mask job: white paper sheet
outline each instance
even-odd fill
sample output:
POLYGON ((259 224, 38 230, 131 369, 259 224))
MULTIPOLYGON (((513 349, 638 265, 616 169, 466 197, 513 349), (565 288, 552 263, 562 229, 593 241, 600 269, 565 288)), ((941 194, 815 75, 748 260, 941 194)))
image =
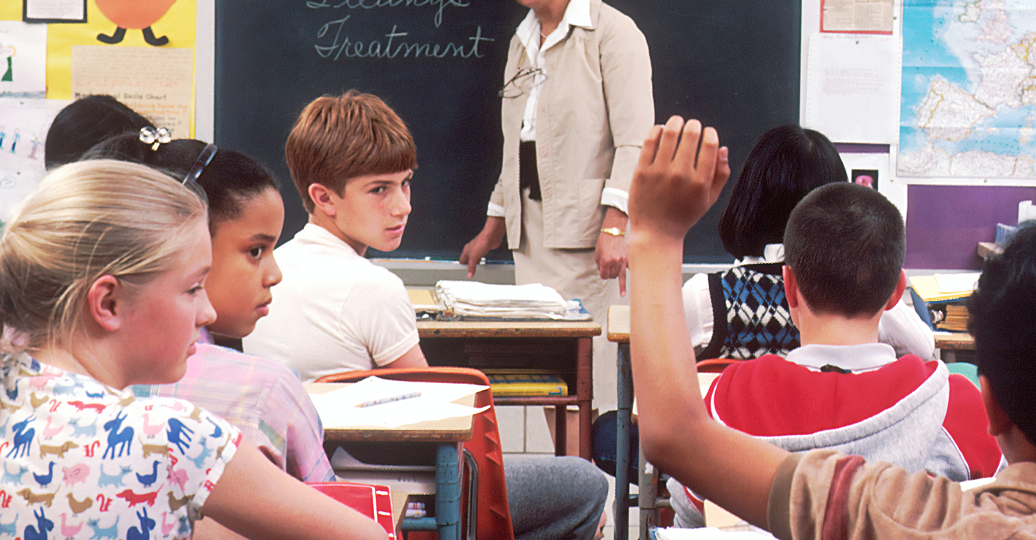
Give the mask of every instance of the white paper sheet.
POLYGON ((935 278, 938 285, 939 293, 948 293, 969 292, 974 290, 977 282, 981 274, 980 272, 969 272, 965 273, 941 274, 936 274, 935 278))
POLYGON ((742 530, 736 531, 707 527, 692 529, 671 528, 656 528, 656 537, 660 540, 758 540, 775 537, 760 529, 742 530))
POLYGON ((360 382, 334 391, 321 394, 309 394, 325 428, 354 428, 369 427, 396 428, 415 423, 459 417, 470 416, 486 409, 460 405, 452 402, 483 390, 485 386, 465 384, 433 383, 388 380, 374 377, 370 377, 360 382), (358 404, 384 397, 394 396, 412 392, 421 392, 418 397, 367 407, 357 407, 358 404))
POLYGON ((806 106, 807 110, 805 126, 823 133, 834 142, 857 143, 892 144, 898 140, 898 119, 900 99, 900 69, 901 39, 891 36, 846 36, 817 34, 810 37, 807 77, 806 106))
POLYGON ((84 0, 26 0, 25 5, 25 17, 32 19, 55 21, 59 20, 81 22, 86 22, 86 6, 84 0))

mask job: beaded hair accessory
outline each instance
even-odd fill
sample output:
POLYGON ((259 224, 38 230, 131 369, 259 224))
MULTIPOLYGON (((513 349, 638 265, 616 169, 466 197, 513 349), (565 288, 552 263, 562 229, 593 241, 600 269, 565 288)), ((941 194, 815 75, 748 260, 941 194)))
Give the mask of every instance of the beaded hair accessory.
POLYGON ((155 128, 149 127, 144 127, 140 129, 139 136, 139 140, 144 143, 151 146, 152 151, 157 151, 160 145, 168 143, 172 140, 170 131, 164 127, 155 128))
POLYGON ((202 151, 184 180, 185 185, 194 182, 196 182, 205 169, 209 164, 219 149, 215 144, 209 143, 202 151))

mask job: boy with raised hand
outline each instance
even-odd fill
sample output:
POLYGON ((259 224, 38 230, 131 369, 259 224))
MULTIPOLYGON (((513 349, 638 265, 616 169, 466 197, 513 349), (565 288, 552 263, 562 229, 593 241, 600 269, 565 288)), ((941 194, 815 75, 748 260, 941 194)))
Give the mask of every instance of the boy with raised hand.
MULTIPOLYGON (((711 420, 698 388, 692 348, 684 324, 680 295, 683 236, 716 200, 729 174, 725 149, 719 149, 716 130, 673 117, 664 128, 655 126, 647 138, 634 179, 630 197, 631 337, 634 382, 639 397, 641 446, 649 461, 717 504, 782 538, 964 537, 1005 537, 1021 532, 1036 533, 1036 452, 1031 384, 1036 373, 1036 317, 1032 309, 1036 295, 1036 236, 1022 236, 1025 248, 1009 248, 1001 263, 1025 279, 982 278, 974 305, 973 329, 978 345, 983 397, 990 420, 990 432, 995 435, 1009 463, 994 483, 965 494, 947 478, 938 478, 826 450, 794 454, 711 420), (1023 322, 1004 321, 1017 314, 1023 322)), ((806 205, 816 198, 815 193, 799 204, 806 205)))
MULTIPOLYGON (((795 453, 815 449, 829 449, 891 463, 912 472, 923 471, 957 481, 993 476, 1002 455, 989 429, 979 389, 962 375, 951 375, 943 363, 908 354, 898 359, 892 346, 878 342, 882 314, 898 305, 907 283, 902 267, 905 254, 904 222, 896 207, 878 192, 848 183, 836 183, 816 188, 799 203, 790 215, 784 236, 783 280, 791 318, 800 331, 802 346, 782 356, 770 354, 730 365, 712 385, 705 397, 708 415, 723 424, 795 453)), ((676 514, 676 526, 701 526, 701 501, 673 480, 669 485, 676 514)))

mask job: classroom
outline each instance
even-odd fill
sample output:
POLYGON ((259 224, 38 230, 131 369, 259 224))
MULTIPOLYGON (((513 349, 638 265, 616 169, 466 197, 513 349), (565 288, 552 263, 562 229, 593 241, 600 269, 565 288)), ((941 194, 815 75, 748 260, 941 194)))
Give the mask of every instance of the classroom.
MULTIPOLYGON (((682 431, 660 419, 693 419, 704 396, 709 418, 790 453, 836 450, 978 489, 1015 466, 1001 431, 1026 428, 1009 411, 989 408, 1001 394, 973 326, 982 269, 999 260, 1036 214, 1036 161, 1032 0, 778 0, 747 5, 674 0, 364 0, 257 3, 238 0, 25 0, 0 4, 0 219, 5 235, 34 235, 61 183, 118 173, 146 184, 134 197, 177 190, 176 203, 146 213, 166 235, 144 234, 126 209, 126 228, 172 254, 155 259, 153 270, 91 276, 94 285, 64 295, 48 317, 34 317, 34 270, 4 271, 28 244, 0 241, 0 310, 29 312, 1 318, 6 398, 0 395, 0 538, 89 535, 113 538, 295 536, 291 505, 281 500, 261 519, 243 508, 275 488, 304 498, 315 526, 299 535, 347 531, 356 538, 677 539, 735 535, 792 537, 752 496, 729 501, 704 472, 668 459, 682 431), (679 300, 690 367, 665 360, 699 382, 673 391, 651 359, 671 328, 655 317, 650 348, 638 299, 662 289, 668 266, 642 262, 670 251, 634 240, 657 237, 655 215, 674 219, 641 183, 670 174, 659 151, 701 137, 691 168, 711 149, 710 133, 718 134, 713 194, 679 239, 679 300), (829 184, 865 186, 842 195, 872 206, 870 222, 849 208, 837 213, 849 232, 880 226, 887 241, 871 246, 865 233, 824 236, 848 268, 808 272, 791 262, 822 259, 797 243, 796 208, 839 204, 829 184), (142 305, 122 282, 152 286, 208 256, 190 298, 120 323, 142 305), (98 371, 71 338, 129 335, 104 342, 117 369, 98 371), (821 309, 817 291, 873 272, 888 277, 860 288, 821 309), (186 359, 141 371, 144 351, 170 358, 180 339, 190 341, 186 359), (275 477, 264 489, 250 488, 233 460, 275 477), (331 516, 311 492, 322 491, 352 508, 331 516), (197 200, 206 208, 208 227, 196 227, 197 200), (826 383, 870 397, 851 401, 826 383), (145 401, 166 400, 165 421, 145 401), (187 189, 162 186, 167 174, 187 189)), ((743 443, 767 467, 780 456, 743 443)), ((77 212, 97 211, 82 187, 77 212)), ((771 474, 759 464, 737 474, 771 474)))

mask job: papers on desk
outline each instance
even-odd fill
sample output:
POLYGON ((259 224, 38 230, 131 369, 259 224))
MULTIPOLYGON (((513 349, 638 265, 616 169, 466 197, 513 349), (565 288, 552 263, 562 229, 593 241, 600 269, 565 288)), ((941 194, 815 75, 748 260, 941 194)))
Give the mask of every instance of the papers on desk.
POLYGON ((483 411, 488 407, 478 408, 461 405, 451 402, 484 390, 485 386, 467 384, 433 383, 389 380, 376 377, 369 377, 359 382, 330 392, 317 394, 311 392, 310 396, 325 429, 358 428, 396 428, 420 422, 467 416, 483 411), (364 407, 358 405, 390 399, 397 396, 408 396, 417 394, 417 396, 364 407))
POLYGON ((911 286, 921 299, 928 302, 950 301, 968 297, 973 291, 981 273, 975 272, 967 272, 965 273, 939 274, 924 276, 912 276, 909 280, 911 286))
POLYGON ((459 316, 526 319, 581 320, 590 319, 589 315, 578 301, 566 302, 563 297, 552 288, 540 284, 512 285, 489 284, 472 281, 458 281, 442 280, 436 283, 435 293, 438 300, 450 311, 459 316))
POLYGON ((659 528, 655 530, 657 540, 760 540, 774 537, 766 531, 756 528, 734 529, 722 529, 711 527, 692 529, 668 528, 659 528))

